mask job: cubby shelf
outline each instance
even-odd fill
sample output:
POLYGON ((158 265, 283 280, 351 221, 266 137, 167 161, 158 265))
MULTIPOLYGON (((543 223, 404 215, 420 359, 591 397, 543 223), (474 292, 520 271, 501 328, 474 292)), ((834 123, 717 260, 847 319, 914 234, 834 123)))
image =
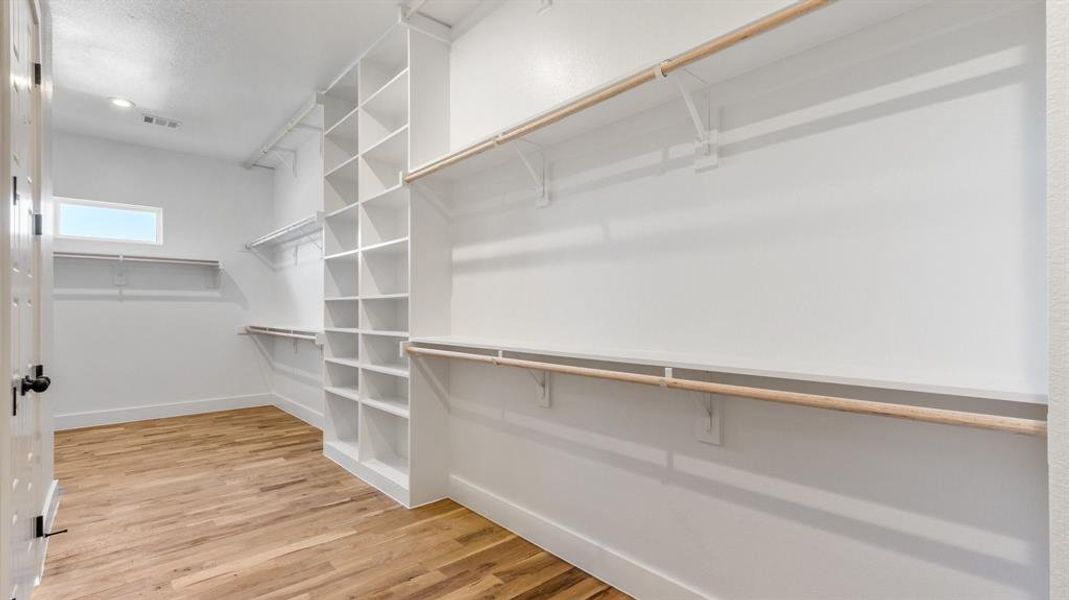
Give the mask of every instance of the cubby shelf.
POLYGON ((337 209, 329 213, 325 214, 325 219, 330 219, 335 218, 346 215, 350 211, 354 211, 357 209, 359 202, 350 204, 337 209))
MULTIPOLYGON (((402 165, 406 163, 407 155, 407 139, 408 125, 404 124, 386 134, 385 136, 360 153, 360 156, 368 160, 372 160, 390 164, 402 165)), ((379 191, 386 191, 387 187, 379 191)))
POLYGON ((325 448, 329 447, 345 456, 354 460, 359 460, 359 443, 340 440, 333 440, 324 442, 325 448))
POLYGON ((359 108, 354 106, 353 108, 341 116, 339 120, 335 122, 324 130, 324 134, 325 136, 329 135, 354 117, 355 117, 359 108))
POLYGON ((329 178, 339 173, 343 173, 347 167, 350 167, 359 156, 356 154, 334 166, 324 171, 324 177, 329 178))
MULTIPOLYGON (((417 493, 410 485, 409 429, 419 409, 412 401, 408 359, 401 354, 401 345, 409 337, 412 250, 446 252, 435 243, 412 246, 412 192, 402 181, 412 162, 413 143, 420 149, 420 157, 438 154, 448 147, 448 82, 442 75, 448 71, 447 29, 416 14, 383 35, 336 82, 340 90, 329 89, 320 96, 329 103, 325 137, 324 216, 324 454, 352 473, 406 505, 418 497, 420 503, 443 497, 437 481, 417 493)), ((426 423, 445 423, 441 414, 426 423)))
POLYGON ((324 125, 325 131, 331 131, 357 108, 360 99, 357 67, 354 65, 336 79, 326 91, 319 95, 319 102, 324 108, 324 125))
POLYGON ((348 259, 355 260, 359 252, 359 249, 354 249, 323 256, 325 260, 329 260, 348 259))
POLYGON ((329 363, 342 366, 356 368, 360 368, 361 364, 357 360, 332 357, 327 357, 323 359, 329 363))
POLYGON ((405 183, 401 183, 396 185, 389 187, 369 196, 361 201, 361 204, 368 204, 379 200, 390 195, 405 189, 405 183))
POLYGON ((409 419, 409 409, 406 401, 395 399, 376 399, 365 397, 360 401, 365 405, 397 416, 405 419, 409 419))
POLYGON ((361 368, 371 371, 403 378, 409 377, 409 369, 402 367, 390 366, 367 363, 361 363, 361 368))
POLYGON ((324 388, 328 393, 348 399, 357 402, 361 399, 358 391, 354 389, 338 387, 336 386, 329 386, 324 388))
POLYGON ((407 489, 409 484, 408 465, 408 457, 393 455, 388 455, 383 457, 372 459, 362 462, 365 467, 386 478, 401 488, 407 489))
POLYGON ((389 330, 379 330, 362 328, 364 329, 359 329, 359 333, 364 335, 390 337, 409 338, 409 331, 389 330))
POLYGON ((360 251, 367 252, 393 253, 396 254, 406 252, 409 239, 406 235, 406 237, 397 238, 363 247, 360 251))
POLYGON ((408 90, 408 68, 406 67, 367 98, 361 106, 365 110, 393 116, 402 121, 407 120, 408 90))

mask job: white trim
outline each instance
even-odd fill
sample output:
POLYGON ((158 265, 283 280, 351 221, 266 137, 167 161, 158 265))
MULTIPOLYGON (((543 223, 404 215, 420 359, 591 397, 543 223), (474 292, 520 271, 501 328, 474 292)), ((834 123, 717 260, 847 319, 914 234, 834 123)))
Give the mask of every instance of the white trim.
POLYGON ((106 425, 155 419, 215 412, 227 410, 265 406, 276 406, 276 395, 269 393, 262 393, 237 396, 186 401, 155 405, 126 407, 77 413, 55 415, 55 427, 57 431, 102 425, 106 425))
POLYGON ((654 598, 668 600, 708 600, 712 598, 656 569, 533 511, 506 499, 455 475, 450 475, 450 495, 453 500, 616 588, 636 598, 654 598))
POLYGON ((1048 336, 1049 396, 1047 454, 1048 469, 1049 553, 1049 598, 1069 599, 1069 499, 1069 226, 1069 103, 1069 4, 1049 0, 1046 4, 1046 101, 1046 183, 1048 290, 1048 336))
POLYGON ((321 430, 323 429, 324 416, 322 412, 318 412, 289 398, 273 393, 275 400, 273 405, 284 412, 299 419, 309 425, 321 430))
POLYGON ((100 201, 77 198, 53 196, 54 238, 58 239, 143 245, 162 246, 164 242, 163 235, 163 208, 152 206, 100 201), (62 229, 61 208, 65 205, 99 207, 126 211, 152 213, 156 218, 156 241, 135 240, 123 238, 112 238, 89 236, 64 235, 60 233, 62 229))

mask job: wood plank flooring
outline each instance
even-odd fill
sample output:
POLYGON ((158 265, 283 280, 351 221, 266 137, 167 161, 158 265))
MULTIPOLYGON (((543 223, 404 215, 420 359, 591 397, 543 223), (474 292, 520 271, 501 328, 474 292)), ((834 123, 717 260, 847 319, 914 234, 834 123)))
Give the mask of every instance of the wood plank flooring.
POLYGON ((409 512, 321 456, 321 432, 274 408, 258 408, 60 432, 56 436, 56 472, 65 490, 56 525, 71 531, 51 539, 44 583, 34 592, 34 600, 156 598, 296 600, 329 599, 490 599, 617 600, 629 597, 453 502, 443 501, 409 512))

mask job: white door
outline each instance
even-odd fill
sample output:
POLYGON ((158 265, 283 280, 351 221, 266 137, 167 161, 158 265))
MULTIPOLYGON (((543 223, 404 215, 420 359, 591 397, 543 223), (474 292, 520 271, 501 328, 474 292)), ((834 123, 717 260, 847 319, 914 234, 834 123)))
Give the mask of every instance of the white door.
POLYGON ((42 452, 46 437, 42 409, 37 394, 47 389, 47 380, 39 370, 41 347, 39 304, 42 297, 38 279, 41 248, 35 236, 35 214, 40 208, 40 130, 38 121, 40 97, 36 82, 39 45, 39 17, 33 0, 10 0, 2 4, 4 37, 3 69, 8 86, 5 91, 2 119, 6 200, 8 208, 2 230, 2 294, 9 307, 2 317, 3 343, 3 365, 10 374, 10 399, 0 417, 0 449, 3 455, 3 471, 0 483, 2 549, 0 563, 4 598, 28 599, 43 566, 45 539, 37 520, 42 511, 51 452, 42 452))

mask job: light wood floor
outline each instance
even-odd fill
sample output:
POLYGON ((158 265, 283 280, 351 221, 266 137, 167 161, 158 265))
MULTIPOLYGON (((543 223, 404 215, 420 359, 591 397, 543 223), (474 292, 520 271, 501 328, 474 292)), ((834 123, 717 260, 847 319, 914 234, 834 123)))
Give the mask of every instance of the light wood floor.
POLYGON ((56 435, 56 471, 65 490, 56 525, 71 532, 52 538, 44 581, 34 594, 34 600, 153 598, 246 599, 375 599, 398 598, 445 600, 485 598, 619 600, 627 596, 449 500, 408 512, 321 456, 321 432, 274 408, 259 408, 61 432, 56 435))

